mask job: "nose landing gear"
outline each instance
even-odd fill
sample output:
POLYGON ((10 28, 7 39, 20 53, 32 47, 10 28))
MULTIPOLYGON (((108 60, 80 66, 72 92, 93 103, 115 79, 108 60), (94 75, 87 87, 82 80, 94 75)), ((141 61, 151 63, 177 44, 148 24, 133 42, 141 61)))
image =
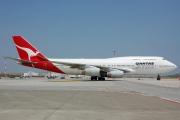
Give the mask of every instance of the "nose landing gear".
POLYGON ((158 73, 157 79, 158 81, 161 80, 161 77, 158 73))

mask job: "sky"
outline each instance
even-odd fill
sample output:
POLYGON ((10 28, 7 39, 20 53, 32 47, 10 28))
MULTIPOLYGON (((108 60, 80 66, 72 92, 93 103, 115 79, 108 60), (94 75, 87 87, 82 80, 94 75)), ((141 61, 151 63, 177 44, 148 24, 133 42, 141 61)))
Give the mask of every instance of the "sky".
MULTIPOLYGON (((178 66, 178 69, 168 74, 173 74, 180 73, 180 56, 179 52, 180 44, 180 0, 33 0, 29 1, 19 0, 14 1, 12 0, 1 0, 0 3, 0 72, 4 72, 4 56, 9 56, 17 58, 19 57, 12 40, 12 35, 21 35, 37 48, 40 51, 46 56, 52 58, 109 58, 114 56, 112 51, 116 50, 116 57, 127 56, 160 56, 170 61, 178 66)), ((27 71, 43 72, 42 71, 18 65, 13 61, 7 59, 7 72, 29 72, 27 71)))

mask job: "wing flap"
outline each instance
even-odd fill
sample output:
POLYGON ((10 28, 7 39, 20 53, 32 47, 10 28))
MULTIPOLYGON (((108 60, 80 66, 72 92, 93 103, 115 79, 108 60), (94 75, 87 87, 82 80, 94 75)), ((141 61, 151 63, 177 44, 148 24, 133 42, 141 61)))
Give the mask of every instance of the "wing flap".
POLYGON ((93 65, 91 66, 97 67, 101 69, 101 71, 108 72, 110 72, 112 70, 119 70, 124 72, 125 73, 131 72, 131 70, 126 68, 120 68, 108 67, 95 65, 93 65))
POLYGON ((50 62, 58 64, 67 65, 65 66, 70 66, 72 68, 79 68, 77 69, 81 68, 87 64, 72 63, 67 62, 55 61, 48 61, 50 62))

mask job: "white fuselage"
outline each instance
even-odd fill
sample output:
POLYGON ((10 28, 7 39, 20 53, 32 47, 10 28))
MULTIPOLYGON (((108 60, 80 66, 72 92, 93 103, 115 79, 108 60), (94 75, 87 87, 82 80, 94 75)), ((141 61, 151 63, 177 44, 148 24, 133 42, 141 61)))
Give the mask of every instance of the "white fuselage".
MULTIPOLYGON (((174 70, 177 66, 162 57, 148 57, 136 56, 134 57, 121 57, 102 59, 50 59, 49 57, 49 60, 53 61, 57 61, 73 63, 79 63, 87 65, 96 65, 101 66, 108 67, 112 69, 127 69, 131 72, 128 72, 123 74, 132 75, 142 75, 155 74, 166 73, 174 70)), ((58 64, 54 63, 54 65, 65 73, 68 74, 81 75, 82 71, 81 69, 75 68, 71 68, 70 66, 58 64)))

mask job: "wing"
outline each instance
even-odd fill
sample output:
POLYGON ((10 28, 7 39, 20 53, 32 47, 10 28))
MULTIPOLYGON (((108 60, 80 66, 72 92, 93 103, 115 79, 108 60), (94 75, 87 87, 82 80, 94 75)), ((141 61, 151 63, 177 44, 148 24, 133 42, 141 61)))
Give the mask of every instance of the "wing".
POLYGON ((95 65, 90 65, 98 68, 100 68, 100 70, 105 72, 109 72, 113 70, 119 70, 124 72, 125 73, 131 72, 132 70, 128 68, 120 68, 108 67, 95 65))
POLYGON ((28 61, 26 60, 22 60, 17 58, 7 57, 5 56, 4 58, 10 59, 15 61, 25 63, 32 64, 36 64, 37 62, 28 61))
POLYGON ((84 64, 74 63, 65 62, 57 61, 50 61, 49 59, 49 62, 56 63, 56 64, 60 64, 64 65, 69 66, 72 68, 76 68, 80 69, 88 65, 84 64))
POLYGON ((108 72, 112 70, 120 70, 125 72, 123 73, 127 73, 133 71, 131 69, 127 68, 120 68, 108 67, 96 65, 85 64, 75 63, 66 62, 56 61, 48 61, 50 62, 58 64, 67 65, 65 66, 70 66, 72 68, 76 68, 81 69, 86 67, 87 66, 93 66, 99 68, 100 68, 100 70, 104 72, 108 72))

